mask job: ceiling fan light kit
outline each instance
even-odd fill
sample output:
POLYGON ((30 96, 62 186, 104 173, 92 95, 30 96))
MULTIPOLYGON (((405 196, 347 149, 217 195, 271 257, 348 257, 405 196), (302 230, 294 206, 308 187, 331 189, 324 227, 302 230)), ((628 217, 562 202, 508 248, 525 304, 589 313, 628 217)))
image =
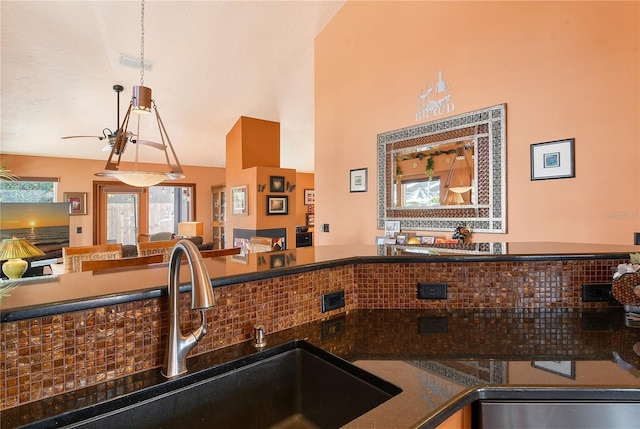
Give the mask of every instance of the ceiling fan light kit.
POLYGON ((129 185, 137 187, 147 187, 156 185, 166 180, 175 180, 185 178, 183 171, 152 96, 151 88, 144 86, 144 73, 145 69, 144 54, 144 0, 141 0, 141 54, 140 63, 141 73, 140 86, 133 86, 133 92, 130 104, 122 123, 118 129, 104 171, 94 174, 100 177, 114 178, 129 185), (121 156, 131 136, 138 136, 139 132, 133 133, 128 130, 131 112, 146 115, 153 111, 155 115, 162 143, 156 143, 143 140, 137 140, 131 139, 131 143, 135 143, 135 158, 133 170, 120 169, 121 156), (138 161, 139 147, 142 144, 164 151, 168 172, 138 171, 138 161))

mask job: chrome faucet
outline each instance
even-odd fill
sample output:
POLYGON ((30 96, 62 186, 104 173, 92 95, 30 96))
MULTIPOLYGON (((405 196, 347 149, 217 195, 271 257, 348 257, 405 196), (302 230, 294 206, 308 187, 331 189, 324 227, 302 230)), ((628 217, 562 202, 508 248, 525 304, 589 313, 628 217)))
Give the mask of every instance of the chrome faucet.
POLYGON ((167 343, 167 348, 162 373, 165 377, 170 378, 187 372, 186 357, 191 350, 206 333, 206 320, 204 310, 214 305, 214 298, 211 285, 211 279, 198 249, 194 243, 189 240, 182 239, 174 245, 170 258, 168 271, 169 311, 169 331, 167 343), (179 321, 180 286, 179 277, 182 255, 186 256, 189 266, 191 277, 191 309, 199 309, 201 314, 201 325, 194 331, 186 335, 181 332, 179 321))

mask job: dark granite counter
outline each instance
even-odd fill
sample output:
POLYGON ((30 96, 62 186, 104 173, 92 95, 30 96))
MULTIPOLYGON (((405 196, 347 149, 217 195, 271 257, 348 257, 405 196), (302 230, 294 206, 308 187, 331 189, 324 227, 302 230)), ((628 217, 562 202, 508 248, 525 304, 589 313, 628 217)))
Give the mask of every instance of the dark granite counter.
MULTIPOLYGON (((318 246, 274 252, 211 258, 205 260, 214 287, 231 285, 353 264, 430 262, 527 261, 618 259, 628 259, 629 253, 640 251, 640 246, 568 243, 497 243, 470 243, 421 246, 378 246, 374 245, 318 246)), ((15 282, 21 286, 12 291, 3 301, 0 322, 12 321, 156 297, 165 292, 167 281, 167 264, 155 264, 151 266, 28 278, 15 282)), ((181 282, 188 282, 188 270, 182 269, 181 282)))
MULTIPOLYGON (((626 326, 622 309, 600 310, 547 309, 543 310, 359 310, 325 320, 306 324, 267 336, 267 348, 295 340, 305 340, 343 358, 400 387, 403 392, 348 424, 348 428, 432 428, 466 405, 482 399, 514 397, 522 399, 544 398, 553 400, 572 399, 622 400, 640 403, 640 329, 626 326)), ((9 429, 50 417, 48 423, 36 427, 55 427, 54 415, 120 398, 142 389, 153 389, 168 382, 155 369, 127 377, 2 411, 0 427, 9 429)), ((241 359, 256 352, 251 340, 188 359, 189 374, 236 359, 241 359)))

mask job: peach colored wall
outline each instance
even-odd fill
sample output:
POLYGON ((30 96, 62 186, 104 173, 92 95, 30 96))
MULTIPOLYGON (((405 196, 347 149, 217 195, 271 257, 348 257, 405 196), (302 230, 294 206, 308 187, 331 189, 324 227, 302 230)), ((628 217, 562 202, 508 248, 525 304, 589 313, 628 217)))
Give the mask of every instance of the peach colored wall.
MULTIPOLYGON (((93 174, 104 169, 104 161, 96 160, 10 155, 3 154, 1 158, 11 172, 19 176, 44 177, 59 177, 57 201, 62 201, 63 192, 88 192, 87 204, 88 214, 84 216, 70 216, 70 246, 76 246, 89 245, 93 244, 93 205, 92 184, 95 179, 104 180, 95 176, 93 174), (83 232, 79 235, 76 232, 77 227, 82 227, 83 232)), ((183 166, 186 178, 175 183, 196 184, 196 220, 204 221, 204 233, 203 238, 205 242, 212 241, 211 220, 212 216, 211 207, 212 201, 211 186, 225 182, 225 168, 183 166)), ((140 164, 141 169, 145 164, 140 164)))
POLYGON ((280 123, 247 117, 241 117, 228 132, 226 138, 227 158, 226 162, 227 208, 225 247, 233 247, 233 229, 261 230, 259 229, 287 228, 286 248, 295 248, 295 229, 297 218, 298 185, 295 190, 274 193, 270 192, 270 176, 283 176, 285 183, 296 184, 298 177, 294 169, 279 168, 280 144, 280 123), (232 215, 232 196, 231 187, 247 185, 248 215, 232 215), (267 195, 288 197, 288 215, 267 215, 267 195), (264 190, 258 192, 257 185, 264 186, 264 190))
POLYGON ((371 243, 380 232, 376 226, 376 136, 380 133, 417 124, 417 103, 420 90, 442 70, 457 114, 506 102, 507 108, 507 234, 475 234, 474 240, 513 241, 565 241, 632 244, 634 231, 639 231, 639 146, 639 2, 370 2, 348 1, 319 35, 315 44, 315 145, 316 223, 330 223, 330 233, 316 233, 315 244, 371 243), (571 179, 530 181, 530 144, 574 137, 575 141, 576 177, 571 179), (349 169, 368 167, 368 193, 349 193, 349 169))

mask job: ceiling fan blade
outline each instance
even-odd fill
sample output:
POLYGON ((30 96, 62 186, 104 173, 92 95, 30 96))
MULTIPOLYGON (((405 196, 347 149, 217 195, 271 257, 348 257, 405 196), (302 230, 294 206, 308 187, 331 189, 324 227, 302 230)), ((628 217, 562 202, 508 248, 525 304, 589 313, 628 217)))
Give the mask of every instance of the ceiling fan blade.
POLYGON ((132 139, 131 142, 135 144, 136 143, 143 145, 149 146, 160 150, 165 150, 165 146, 162 144, 154 142, 143 140, 136 140, 132 139))
POLYGON ((103 136, 84 135, 76 135, 74 136, 64 136, 60 138, 62 139, 81 138, 97 138, 100 140, 102 140, 106 138, 103 136))
POLYGON ((112 146, 111 143, 107 143, 107 144, 103 146, 101 150, 104 152, 108 152, 111 151, 112 146))

